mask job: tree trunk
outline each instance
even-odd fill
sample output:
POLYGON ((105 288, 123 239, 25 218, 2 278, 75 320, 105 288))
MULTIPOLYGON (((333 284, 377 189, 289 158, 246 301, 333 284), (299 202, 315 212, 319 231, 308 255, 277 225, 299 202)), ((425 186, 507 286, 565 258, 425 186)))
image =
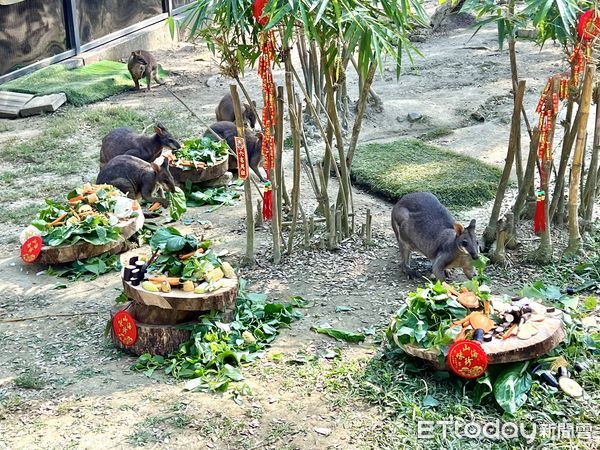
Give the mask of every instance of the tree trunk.
MULTIPOLYGON (((513 91, 513 101, 516 102, 518 93, 517 92, 519 80, 518 81, 518 76, 515 44, 516 46, 515 38, 511 36, 508 41, 509 45, 509 54, 513 91)), ((518 187, 520 189, 523 183, 523 177, 524 179, 522 163, 521 142, 521 134, 519 128, 519 133, 516 137, 515 146, 515 162, 518 187)), ((511 16, 514 15, 514 1, 511 1, 509 7, 511 16)))
POLYGON ((281 260, 281 242, 280 238, 281 234, 282 212, 282 199, 281 190, 282 186, 281 181, 283 175, 281 169, 283 145, 284 98, 284 90, 283 86, 277 86, 277 122, 275 130, 275 143, 274 170, 271 170, 270 179, 272 183, 273 211, 272 227, 273 239, 273 260, 274 264, 279 264, 281 260))
POLYGON ((523 80, 518 83, 517 95, 514 104, 510 135, 506 159, 503 172, 501 177, 489 223, 484 232, 483 237, 485 249, 489 249, 496 237, 496 228, 500 213, 501 208, 505 193, 509 180, 516 151, 517 137, 520 133, 521 106, 525 90, 525 81, 523 80))
POLYGON ((579 229, 578 205, 579 195, 579 187, 583 157, 585 149, 585 138, 593 87, 593 81, 595 74, 595 65, 589 64, 586 68, 583 84, 582 94, 580 102, 581 116, 577 132, 577 136, 573 158, 571 175, 569 183, 568 217, 569 223, 569 243, 565 254, 573 255, 579 252, 581 248, 581 237, 579 229))

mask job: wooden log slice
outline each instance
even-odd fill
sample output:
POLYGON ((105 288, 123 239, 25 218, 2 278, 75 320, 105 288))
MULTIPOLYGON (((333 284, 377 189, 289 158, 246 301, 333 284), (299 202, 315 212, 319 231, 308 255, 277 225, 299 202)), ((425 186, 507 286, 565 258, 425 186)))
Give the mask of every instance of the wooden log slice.
POLYGON ((227 172, 229 167, 228 162, 228 157, 218 161, 214 165, 206 167, 202 169, 192 169, 184 170, 181 168, 176 166, 170 165, 170 171, 174 179, 180 183, 184 183, 188 180, 193 183, 198 183, 215 179, 221 177, 227 172))
POLYGON ((134 286, 129 282, 123 280, 123 285, 125 293, 129 298, 136 302, 165 309, 189 311, 205 311, 216 310, 223 311, 234 310, 239 284, 237 277, 232 279, 226 278, 222 278, 223 287, 213 292, 202 294, 197 294, 193 292, 186 292, 179 288, 173 288, 170 293, 156 292, 150 292, 145 290, 140 286, 134 286))
POLYGON ((165 356, 172 352, 176 351, 182 343, 188 341, 191 335, 191 331, 180 329, 175 325, 158 325, 146 324, 139 321, 135 314, 135 310, 130 307, 130 302, 117 306, 111 310, 111 321, 115 314, 119 311, 126 308, 132 315, 136 322, 137 330, 137 338, 133 345, 129 346, 125 346, 121 341, 117 339, 111 325, 111 338, 116 348, 120 349, 130 354, 138 356, 147 353, 165 356))
MULTIPOLYGON (((528 339, 521 339, 514 335, 504 340, 496 337, 489 342, 482 343, 482 347, 488 356, 489 364, 497 364, 522 361, 533 359, 548 352, 560 344, 565 337, 564 325, 560 316, 546 314, 546 307, 538 303, 529 302, 534 314, 542 314, 546 315, 543 321, 533 322, 538 329, 537 333, 528 339)), ((446 369, 445 360, 440 361, 438 353, 435 349, 425 349, 412 344, 402 346, 404 351, 410 355, 429 361, 436 369, 446 369)), ((499 302, 494 304, 495 309, 501 311, 504 307, 499 302)))
POLYGON ((59 264, 92 257, 97 256, 106 252, 118 253, 126 249, 126 241, 137 231, 136 222, 136 218, 130 218, 129 220, 120 222, 117 227, 121 228, 120 237, 115 241, 102 245, 96 245, 83 241, 71 245, 49 246, 43 246, 40 254, 35 263, 48 264, 59 264))

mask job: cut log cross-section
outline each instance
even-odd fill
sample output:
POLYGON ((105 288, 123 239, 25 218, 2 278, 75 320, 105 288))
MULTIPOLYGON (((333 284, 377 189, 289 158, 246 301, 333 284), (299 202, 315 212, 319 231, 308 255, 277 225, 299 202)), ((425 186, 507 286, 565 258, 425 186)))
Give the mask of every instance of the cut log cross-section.
POLYGON ((228 158, 224 158, 221 160, 216 162, 216 164, 203 168, 183 170, 182 168, 176 166, 170 165, 170 171, 174 179, 180 183, 184 183, 188 180, 193 183, 199 183, 216 179, 224 175, 229 170, 228 158))

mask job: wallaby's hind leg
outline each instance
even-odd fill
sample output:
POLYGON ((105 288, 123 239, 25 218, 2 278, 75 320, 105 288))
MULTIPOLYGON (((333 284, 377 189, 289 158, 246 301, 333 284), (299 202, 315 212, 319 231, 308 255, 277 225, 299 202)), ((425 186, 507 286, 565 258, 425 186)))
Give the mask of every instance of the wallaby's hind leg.
POLYGON ((394 215, 392 218, 392 227, 396 236, 400 252, 401 258, 400 263, 401 269, 406 276, 410 279, 416 277, 416 271, 410 268, 410 262, 411 250, 409 246, 402 240, 400 233, 400 225, 396 221, 394 215))
POLYGON ((149 72, 147 71, 146 73, 147 89, 145 90, 150 91, 150 88, 152 76, 151 72, 149 72))
POLYGON ((133 80, 135 84, 135 88, 133 89, 138 90, 140 89, 139 79, 134 77, 133 80))

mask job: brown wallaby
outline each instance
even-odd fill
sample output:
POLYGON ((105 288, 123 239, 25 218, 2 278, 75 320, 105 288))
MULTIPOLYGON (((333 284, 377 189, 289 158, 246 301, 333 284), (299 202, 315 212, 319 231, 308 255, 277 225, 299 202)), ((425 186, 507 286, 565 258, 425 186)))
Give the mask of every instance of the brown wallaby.
POLYGON ((159 80, 157 75, 158 67, 157 61, 152 54, 144 50, 138 50, 132 52, 128 60, 128 69, 135 84, 135 89, 140 89, 139 80, 146 77, 147 85, 147 91, 150 91, 151 80, 153 79, 160 85, 165 84, 159 80))
POLYGON ((174 150, 180 148, 180 144, 175 139, 162 124, 156 123, 154 130, 155 134, 151 136, 136 133, 132 130, 128 128, 118 128, 111 131, 103 138, 100 153, 100 161, 101 167, 115 157, 124 154, 135 156, 148 162, 152 162, 161 155, 163 147, 174 150))
MULTIPOLYGON (((226 94, 219 103, 215 111, 217 121, 226 121, 235 123, 235 116, 232 97, 231 94, 226 94)), ((252 107, 244 103, 243 117, 244 123, 254 130, 257 121, 257 117, 252 107)), ((253 101, 254 108, 256 108, 256 102, 253 101)))
POLYGON ((159 202, 163 207, 168 207, 169 203, 168 200, 162 197, 153 197, 153 194, 157 187, 162 186, 169 192, 175 192, 175 186, 173 178, 169 170, 168 161, 165 157, 160 165, 153 162, 148 162, 134 156, 125 154, 126 155, 120 155, 112 159, 101 169, 97 179, 97 184, 110 184, 114 186, 124 193, 130 198, 135 199, 143 198, 149 202, 159 202))
POLYGON ((460 267, 469 279, 474 276, 473 265, 473 260, 479 257, 479 247, 475 231, 476 220, 472 220, 466 229, 455 221, 449 212, 432 193, 424 192, 418 192, 404 195, 392 209, 392 225, 400 248, 402 269, 409 278, 416 274, 410 268, 410 257, 412 249, 418 251, 425 255, 432 263, 433 275, 439 280, 446 280, 446 270, 455 267, 460 267))
MULTIPOLYGON (((259 170, 259 165, 262 160, 262 133, 255 133, 245 128, 245 137, 248 156, 248 162, 250 167, 262 182, 265 181, 259 170)), ((234 123, 227 121, 221 121, 213 124, 210 127, 213 131, 223 139, 225 139, 230 148, 235 152, 235 146, 234 139, 238 134, 236 125, 234 123)), ((203 135, 216 141, 216 137, 208 129, 203 135)))

